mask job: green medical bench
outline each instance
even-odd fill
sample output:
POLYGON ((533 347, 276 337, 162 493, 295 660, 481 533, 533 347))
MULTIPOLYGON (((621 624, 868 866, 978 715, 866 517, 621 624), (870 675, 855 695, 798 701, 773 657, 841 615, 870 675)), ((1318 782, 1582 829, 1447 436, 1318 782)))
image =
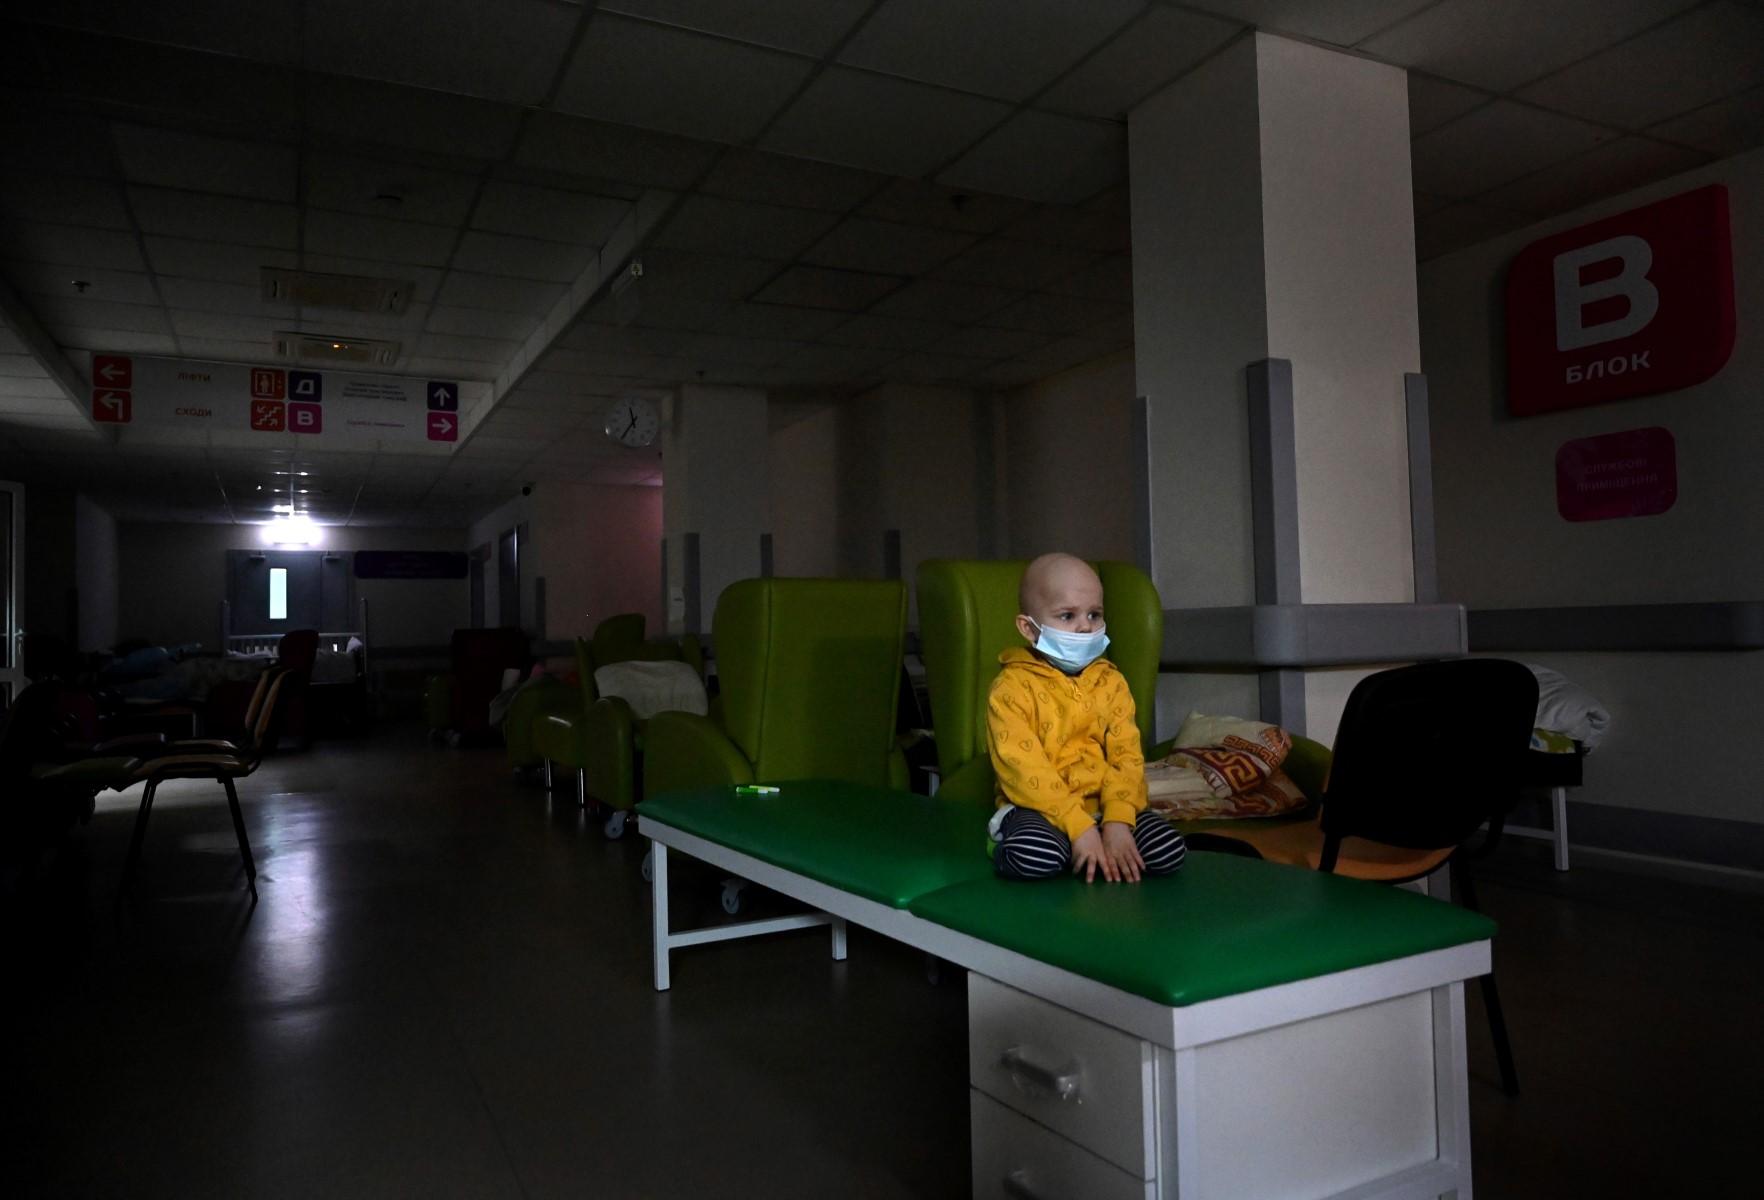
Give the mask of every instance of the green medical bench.
POLYGON ((1489 970, 1491 921, 1415 892, 1260 861, 1195 851, 1179 874, 1131 885, 1061 879, 1032 884, 997 881, 986 854, 985 809, 970 803, 831 782, 783 782, 775 795, 742 795, 729 788, 658 795, 639 806, 640 830, 652 841, 655 987, 668 989, 673 949, 824 923, 832 928, 833 957, 843 959, 848 920, 968 969, 974 1195, 987 1197, 1324 1198, 1471 1197, 1463 982, 1489 970), (666 883, 670 848, 807 903, 813 913, 681 931, 669 929, 666 883))

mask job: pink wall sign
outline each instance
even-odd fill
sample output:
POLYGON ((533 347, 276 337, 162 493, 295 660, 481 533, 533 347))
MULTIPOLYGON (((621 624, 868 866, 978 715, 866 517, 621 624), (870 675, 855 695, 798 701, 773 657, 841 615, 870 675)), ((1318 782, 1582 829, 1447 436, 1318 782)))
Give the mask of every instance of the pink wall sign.
POLYGON ((1667 512, 1677 500, 1675 440, 1669 429, 1650 427, 1568 441, 1558 449, 1556 457, 1557 503, 1561 517, 1574 522, 1646 516, 1667 512))

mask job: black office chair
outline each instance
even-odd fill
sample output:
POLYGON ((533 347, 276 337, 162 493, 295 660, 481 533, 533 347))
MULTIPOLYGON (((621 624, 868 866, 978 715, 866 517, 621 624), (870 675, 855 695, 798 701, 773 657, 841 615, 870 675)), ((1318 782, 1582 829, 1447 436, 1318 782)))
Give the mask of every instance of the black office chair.
MULTIPOLYGON (((1517 801, 1538 697, 1537 679, 1520 663, 1498 659, 1463 659, 1397 668, 1366 677, 1352 690, 1342 715, 1317 821, 1250 831, 1242 840, 1263 858, 1395 885, 1421 879, 1444 864, 1463 904, 1479 909, 1466 858, 1485 856, 1495 848, 1507 816, 1517 801), (1486 824, 1489 834, 1473 850, 1468 844, 1486 824)), ((1493 972, 1479 979, 1505 1091, 1516 1096, 1519 1083, 1493 972)), ((1214 829, 1220 840, 1232 834, 1214 829)))

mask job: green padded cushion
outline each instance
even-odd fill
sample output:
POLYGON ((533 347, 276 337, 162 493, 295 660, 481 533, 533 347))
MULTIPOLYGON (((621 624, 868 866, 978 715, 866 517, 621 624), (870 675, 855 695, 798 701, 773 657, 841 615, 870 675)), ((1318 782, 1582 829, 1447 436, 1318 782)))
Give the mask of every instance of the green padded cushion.
POLYGON ((1493 921, 1458 906, 1384 885, 1228 855, 1196 852, 1175 875, 1128 885, 1082 882, 1073 877, 1031 883, 1007 882, 990 877, 922 895, 907 906, 914 915, 1159 1003, 1182 1006, 1488 938, 1494 933, 1493 921))
POLYGON ((641 822, 656 820, 792 872, 896 909, 935 889, 991 877, 993 867, 987 853, 986 810, 931 797, 839 782, 782 782, 776 795, 744 796, 729 788, 673 792, 646 798, 638 808, 641 822))

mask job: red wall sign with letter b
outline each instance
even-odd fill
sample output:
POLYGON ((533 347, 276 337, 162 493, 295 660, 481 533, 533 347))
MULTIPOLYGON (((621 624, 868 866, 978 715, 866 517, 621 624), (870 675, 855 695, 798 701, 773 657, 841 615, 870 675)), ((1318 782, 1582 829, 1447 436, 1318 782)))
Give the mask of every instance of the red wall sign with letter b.
POLYGON ((1727 190, 1711 185, 1536 241, 1519 252, 1510 267, 1506 287, 1508 409, 1514 416, 1527 416, 1680 389, 1712 378, 1732 355, 1735 329, 1732 256, 1727 190))

